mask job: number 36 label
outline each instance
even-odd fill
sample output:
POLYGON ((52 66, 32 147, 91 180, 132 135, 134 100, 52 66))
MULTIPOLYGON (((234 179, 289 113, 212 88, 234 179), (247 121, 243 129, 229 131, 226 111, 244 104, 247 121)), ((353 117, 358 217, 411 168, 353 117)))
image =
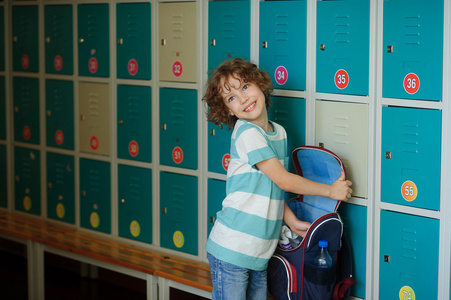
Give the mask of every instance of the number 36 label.
POLYGON ((404 79, 403 84, 405 91, 409 94, 415 94, 419 89, 420 85, 420 81, 418 76, 414 73, 410 73, 406 75, 404 79))
POLYGON ((402 195, 404 199, 405 200, 409 202, 413 201, 416 199, 418 192, 417 187, 415 183, 411 181, 406 181, 402 184, 401 191, 402 195))

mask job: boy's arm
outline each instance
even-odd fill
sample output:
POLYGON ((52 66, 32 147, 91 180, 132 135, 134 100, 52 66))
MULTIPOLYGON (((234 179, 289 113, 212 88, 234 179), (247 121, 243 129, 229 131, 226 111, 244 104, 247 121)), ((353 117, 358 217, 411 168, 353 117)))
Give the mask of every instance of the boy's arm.
POLYGON ((292 231, 302 237, 304 237, 307 231, 311 224, 310 223, 298 220, 297 218, 292 211, 288 206, 286 202, 284 204, 284 214, 283 219, 285 223, 289 226, 292 231))
POLYGON ((288 192, 304 195, 312 195, 323 196, 337 200, 344 201, 351 197, 352 189, 349 187, 353 184, 350 180, 345 180, 344 173, 342 172, 341 176, 331 185, 315 182, 298 175, 288 172, 279 161, 276 157, 257 163, 257 167, 279 187, 288 192))

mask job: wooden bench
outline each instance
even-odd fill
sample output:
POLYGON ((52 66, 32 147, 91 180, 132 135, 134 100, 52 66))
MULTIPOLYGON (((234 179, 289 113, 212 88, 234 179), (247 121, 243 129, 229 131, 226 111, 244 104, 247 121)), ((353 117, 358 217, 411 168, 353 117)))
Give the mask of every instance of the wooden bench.
POLYGON ((5 238, 18 241, 22 240, 27 246, 29 293, 29 299, 44 299, 44 272, 43 253, 47 252, 63 256, 146 280, 148 299, 169 299, 169 288, 174 287, 207 298, 211 298, 212 285, 208 264, 133 245, 115 240, 106 238, 40 219, 19 214, 13 214, 0 211, 0 235, 5 238))

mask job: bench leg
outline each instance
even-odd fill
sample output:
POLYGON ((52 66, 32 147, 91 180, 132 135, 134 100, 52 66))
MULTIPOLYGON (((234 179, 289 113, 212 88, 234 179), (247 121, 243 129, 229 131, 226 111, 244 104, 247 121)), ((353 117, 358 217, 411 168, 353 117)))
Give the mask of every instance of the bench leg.
POLYGON ((45 282, 44 273, 44 253, 42 245, 28 240, 27 243, 27 248, 28 282, 28 296, 29 300, 44 300, 44 280, 45 282))
POLYGON ((157 300, 158 298, 158 283, 157 278, 149 274, 146 274, 146 284, 147 296, 147 300, 157 300))

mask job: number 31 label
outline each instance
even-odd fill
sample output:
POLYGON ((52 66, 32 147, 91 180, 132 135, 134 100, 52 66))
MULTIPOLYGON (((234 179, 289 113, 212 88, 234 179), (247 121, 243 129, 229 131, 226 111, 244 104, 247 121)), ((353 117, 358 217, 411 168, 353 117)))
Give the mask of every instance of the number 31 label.
POLYGON ((413 201, 416 199, 418 192, 417 187, 415 183, 411 181, 405 181, 402 186, 401 188, 401 192, 404 199, 405 200, 409 202, 413 201))

